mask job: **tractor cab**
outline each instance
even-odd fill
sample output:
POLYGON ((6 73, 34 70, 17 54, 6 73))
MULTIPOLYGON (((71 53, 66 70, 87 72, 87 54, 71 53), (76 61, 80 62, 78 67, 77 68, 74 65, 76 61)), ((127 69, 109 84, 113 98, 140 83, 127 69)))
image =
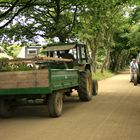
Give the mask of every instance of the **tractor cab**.
POLYGON ((68 44, 50 44, 46 46, 48 47, 44 47, 43 51, 42 51, 45 56, 50 57, 66 59, 71 59, 72 61, 73 67, 71 68, 79 68, 77 69, 85 70, 85 68, 90 69, 91 69, 90 67, 89 60, 90 56, 89 58, 89 53, 86 45, 84 44, 75 44, 72 43, 68 44))

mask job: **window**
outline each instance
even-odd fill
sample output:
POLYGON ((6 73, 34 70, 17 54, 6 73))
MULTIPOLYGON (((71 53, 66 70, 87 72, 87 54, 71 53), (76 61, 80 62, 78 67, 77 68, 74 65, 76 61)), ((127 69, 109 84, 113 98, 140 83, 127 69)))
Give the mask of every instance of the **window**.
POLYGON ((81 50, 82 54, 82 59, 85 59, 86 58, 85 53, 85 48, 83 46, 81 50))
POLYGON ((28 49, 27 52, 27 54, 34 54, 32 55, 37 54, 37 49, 28 49))
POLYGON ((72 48, 74 49, 70 49, 69 53, 70 53, 74 56, 75 60, 77 58, 76 49, 77 48, 72 48))

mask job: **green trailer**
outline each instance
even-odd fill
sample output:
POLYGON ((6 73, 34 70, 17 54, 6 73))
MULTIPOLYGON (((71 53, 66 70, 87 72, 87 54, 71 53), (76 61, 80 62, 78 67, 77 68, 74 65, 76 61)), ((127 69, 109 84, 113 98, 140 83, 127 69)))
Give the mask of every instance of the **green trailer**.
POLYGON ((68 69, 46 69, 44 70, 36 70, 30 71, 6 72, 1 72, 0 75, 1 79, 0 84, 0 95, 1 97, 4 96, 6 97, 12 95, 26 95, 30 94, 30 95, 34 94, 38 95, 43 94, 51 94, 55 91, 59 90, 66 89, 73 87, 75 87, 79 85, 79 77, 78 70, 68 69))
POLYGON ((46 69, 44 70, 23 71, 11 72, 1 72, 0 75, 1 78, 0 83, 0 112, 1 116, 6 117, 8 117, 11 113, 12 106, 20 100, 18 99, 24 99, 22 98, 31 99, 44 99, 44 103, 48 104, 50 116, 55 117, 60 116, 62 112, 62 97, 66 92, 70 92, 72 88, 78 87, 79 83, 79 75, 77 70, 69 69, 46 69))

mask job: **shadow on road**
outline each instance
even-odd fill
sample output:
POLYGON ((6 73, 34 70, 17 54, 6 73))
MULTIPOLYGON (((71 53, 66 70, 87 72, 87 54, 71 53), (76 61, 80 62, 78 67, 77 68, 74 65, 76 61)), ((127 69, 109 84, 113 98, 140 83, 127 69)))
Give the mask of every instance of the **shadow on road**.
MULTIPOLYGON (((21 118, 32 119, 36 118, 34 119, 41 118, 50 118, 48 114, 48 106, 46 105, 35 105, 31 106, 20 106, 16 108, 13 112, 11 117, 8 119, 13 118, 21 118)), ((75 96, 73 97, 67 97, 64 99, 63 110, 62 117, 63 115, 63 114, 72 110, 83 104, 84 103, 80 101, 78 97, 79 96, 75 96)))

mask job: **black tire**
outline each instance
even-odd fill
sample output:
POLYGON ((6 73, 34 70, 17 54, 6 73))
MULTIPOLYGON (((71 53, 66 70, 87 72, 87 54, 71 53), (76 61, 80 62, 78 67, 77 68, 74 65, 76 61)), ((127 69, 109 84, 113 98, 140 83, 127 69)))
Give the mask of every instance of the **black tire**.
POLYGON ((140 83, 140 76, 138 74, 138 78, 137 81, 139 85, 140 83))
POLYGON ((48 109, 49 115, 51 117, 57 117, 61 116, 63 108, 63 97, 62 93, 58 92, 56 92, 49 95, 48 105, 48 109))
POLYGON ((137 74, 134 74, 134 86, 137 86, 138 82, 138 79, 137 74))
POLYGON ((4 100, 0 100, 0 115, 1 117, 6 118, 10 117, 12 112, 11 109, 10 105, 8 104, 9 103, 4 100))
POLYGON ((92 98, 92 76, 90 71, 88 70, 85 71, 80 73, 80 83, 78 91, 78 95, 80 99, 80 100, 85 101, 90 101, 92 98))
POLYGON ((98 81, 96 80, 94 80, 92 81, 93 85, 93 90, 92 95, 95 96, 98 94, 98 81))

